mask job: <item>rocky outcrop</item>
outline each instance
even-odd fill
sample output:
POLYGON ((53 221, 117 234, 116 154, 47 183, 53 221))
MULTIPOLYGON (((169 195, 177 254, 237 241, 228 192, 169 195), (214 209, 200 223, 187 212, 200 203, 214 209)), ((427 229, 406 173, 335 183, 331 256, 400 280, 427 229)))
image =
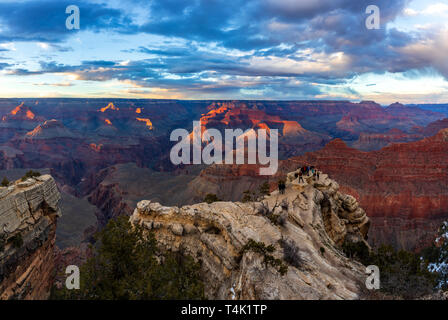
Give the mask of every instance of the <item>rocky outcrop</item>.
POLYGON ((276 191, 259 202, 242 203, 238 202, 217 202, 210 204, 202 203, 180 207, 165 207, 158 203, 145 200, 139 202, 131 218, 131 222, 153 232, 160 246, 166 250, 177 251, 188 254, 201 263, 207 298, 212 299, 360 299, 360 292, 365 280, 364 269, 360 264, 349 259, 340 251, 340 245, 345 241, 355 242, 364 241, 369 225, 369 220, 354 198, 340 193, 338 183, 321 174, 319 181, 314 181, 312 177, 306 179, 305 183, 299 183, 292 173, 289 177, 284 195, 276 191), (250 249, 257 246, 271 249, 264 252, 250 249), (287 266, 287 270, 280 271, 279 266, 287 266))
POLYGON ((75 138, 78 136, 72 132, 65 127, 62 122, 58 120, 53 119, 44 122, 44 123, 39 125, 31 131, 24 136, 28 139, 43 139, 64 138, 75 138))
POLYGON ((60 214, 58 204, 60 197, 55 181, 51 176, 45 175, 36 178, 18 182, 8 188, 0 188, 0 299, 44 299, 48 298, 54 275, 54 244, 57 218, 60 214))
POLYGON ((230 129, 240 128, 244 130, 255 129, 253 130, 265 129, 268 133, 272 129, 277 129, 279 134, 279 153, 281 158, 286 158, 291 156, 303 154, 304 152, 317 150, 325 145, 331 138, 330 136, 304 129, 299 122, 290 120, 283 119, 279 116, 269 114, 263 110, 259 110, 256 106, 249 106, 243 102, 219 102, 211 104, 208 108, 209 111, 200 118, 202 132, 210 128, 217 129, 224 133, 224 129, 230 129))

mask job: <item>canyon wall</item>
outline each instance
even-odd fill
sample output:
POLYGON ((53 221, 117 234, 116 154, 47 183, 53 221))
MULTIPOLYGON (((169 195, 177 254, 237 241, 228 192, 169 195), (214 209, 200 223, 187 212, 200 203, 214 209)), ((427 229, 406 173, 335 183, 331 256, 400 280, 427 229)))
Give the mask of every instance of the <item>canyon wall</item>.
POLYGON ((436 135, 416 142, 393 144, 377 151, 364 152, 348 147, 343 141, 338 139, 333 141, 320 151, 309 153, 301 157, 294 158, 283 164, 287 167, 281 170, 286 171, 290 167, 306 164, 314 165, 329 174, 340 183, 343 191, 356 197, 372 221, 372 226, 370 234, 370 242, 376 244, 387 243, 399 248, 417 250, 431 243, 442 222, 448 218, 448 129, 443 129, 436 135))
POLYGON ((35 300, 48 299, 54 276, 54 244, 57 219, 60 215, 58 204, 60 195, 54 180, 50 175, 44 175, 30 180, 20 181, 8 187, 0 188, 0 300, 18 299, 35 300))

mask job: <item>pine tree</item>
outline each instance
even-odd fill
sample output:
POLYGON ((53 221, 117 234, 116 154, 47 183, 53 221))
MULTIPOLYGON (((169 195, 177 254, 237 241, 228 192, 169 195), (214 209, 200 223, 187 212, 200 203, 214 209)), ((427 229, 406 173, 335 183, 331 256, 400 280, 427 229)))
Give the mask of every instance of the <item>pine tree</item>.
POLYGON ((2 186, 5 187, 9 186, 9 182, 10 184, 9 180, 5 177, 4 177, 1 183, 2 186))

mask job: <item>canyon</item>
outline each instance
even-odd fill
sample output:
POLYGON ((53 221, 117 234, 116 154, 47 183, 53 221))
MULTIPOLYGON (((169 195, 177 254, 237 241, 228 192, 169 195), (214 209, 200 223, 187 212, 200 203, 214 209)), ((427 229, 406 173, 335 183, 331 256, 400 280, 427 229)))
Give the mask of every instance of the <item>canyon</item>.
POLYGON ((372 244, 386 242, 398 247, 417 248, 428 242, 432 231, 445 216, 443 209, 446 188, 443 171, 445 167, 444 142, 433 142, 440 130, 448 127, 444 105, 430 106, 406 106, 398 103, 385 107, 370 101, 355 103, 347 101, 195 101, 169 100, 104 99, 0 99, 0 175, 8 177, 18 170, 29 168, 52 174, 62 194, 62 206, 68 210, 70 218, 61 219, 59 243, 63 247, 89 241, 92 233, 106 224, 109 219, 123 214, 130 215, 138 200, 149 199, 176 206, 201 202, 208 193, 215 193, 220 199, 236 201, 240 200, 244 191, 256 188, 265 181, 269 181, 273 190, 279 179, 301 162, 310 161, 340 182, 342 189, 356 197, 372 219, 370 240, 372 244), (218 165, 173 165, 168 157, 171 147, 169 136, 173 129, 183 128, 191 132, 193 120, 200 120, 204 130, 208 128, 224 129, 279 129, 279 173, 269 178, 261 177, 254 171, 255 165, 222 166, 218 165), (421 161, 431 164, 431 170, 423 171, 421 161), (73 221, 80 221, 76 226, 83 229, 75 232, 73 221), (412 179, 408 171, 413 171, 418 178, 412 179), (430 183, 417 183, 420 178, 430 183), (378 199, 388 199, 377 205, 378 199), (391 170, 385 169, 388 162, 391 170))
POLYGON ((228 298, 231 287, 239 298, 302 298, 355 299, 360 297, 359 284, 363 278, 361 266, 342 257, 339 247, 345 239, 367 242, 371 246, 387 243, 399 248, 417 251, 431 242, 439 225, 448 218, 448 121, 443 106, 405 106, 397 103, 386 107, 367 101, 356 103, 345 101, 209 101, 97 99, 0 99, 0 177, 17 180, 30 168, 43 174, 32 181, 18 182, 5 189, 0 188, 2 215, 17 216, 15 230, 7 228, 6 249, 1 254, 2 299, 47 299, 54 275, 50 270, 62 270, 65 265, 85 260, 87 247, 96 231, 102 229, 109 220, 121 215, 131 216, 132 221, 156 232, 161 243, 169 250, 188 250, 197 260, 201 254, 209 268, 203 271, 211 282, 222 281, 223 287, 213 286, 206 290, 210 298, 228 298), (259 176, 260 165, 173 165, 168 158, 172 144, 168 138, 173 129, 184 128, 191 133, 193 120, 201 120, 202 129, 277 129, 279 133, 279 170, 274 176, 259 176), (292 237, 292 243, 304 242, 306 271, 291 266, 285 279, 277 271, 265 267, 257 254, 247 252, 239 262, 239 251, 249 239, 274 245, 277 259, 282 259, 280 238, 292 237), (278 195, 278 181, 304 164, 313 165, 324 173, 324 185, 312 183, 299 191, 289 178, 286 195, 278 195), (288 205, 288 211, 274 213, 286 217, 286 227, 273 225, 260 211, 260 206, 275 211, 280 200, 288 205), (255 191, 266 181, 272 193, 260 202, 240 203, 245 191, 255 191), (274 294, 256 286, 259 273, 282 291, 274 294), (24 242, 23 247, 14 248, 9 240, 20 233, 24 242), (202 203, 207 194, 215 194, 224 202, 202 203), (320 266, 318 275, 308 270, 309 263, 320 266), (343 274, 326 269, 327 264, 341 268, 343 274), (318 254, 320 247, 328 248, 324 257, 318 254), (191 212, 198 212, 197 222, 191 219, 191 212), (10 203, 23 203, 16 211, 10 203), (58 219, 61 207, 66 214, 58 219), (296 286, 286 283, 295 280, 296 286))

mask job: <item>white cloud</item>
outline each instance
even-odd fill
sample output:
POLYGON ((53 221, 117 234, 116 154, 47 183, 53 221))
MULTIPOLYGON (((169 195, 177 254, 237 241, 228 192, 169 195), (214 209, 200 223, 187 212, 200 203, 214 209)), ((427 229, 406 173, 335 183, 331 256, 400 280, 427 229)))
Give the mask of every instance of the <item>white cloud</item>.
POLYGON ((12 43, 4 43, 0 44, 0 48, 7 49, 7 50, 16 51, 15 44, 11 42, 12 43))
POLYGON ((44 50, 48 50, 50 47, 50 45, 46 43, 41 42, 37 43, 37 44, 40 48, 44 50))
POLYGON ((404 11, 403 11, 406 16, 415 16, 419 14, 419 12, 411 8, 405 8, 404 11))
POLYGON ((424 14, 431 15, 443 15, 448 14, 448 4, 442 3, 438 2, 440 3, 433 4, 429 6, 421 12, 424 14))

